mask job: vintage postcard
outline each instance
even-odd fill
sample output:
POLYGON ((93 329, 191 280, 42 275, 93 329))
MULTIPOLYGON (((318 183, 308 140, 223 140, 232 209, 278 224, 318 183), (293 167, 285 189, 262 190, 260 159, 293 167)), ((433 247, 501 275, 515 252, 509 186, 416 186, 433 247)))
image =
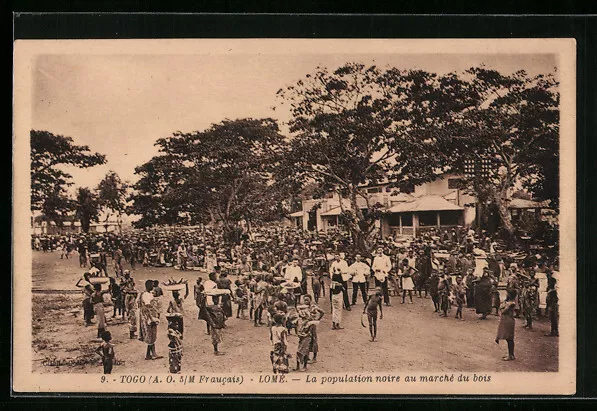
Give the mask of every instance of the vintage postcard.
POLYGON ((153 40, 15 41, 14 83, 12 384, 16 393, 360 394, 482 394, 487 395, 574 394, 576 390, 576 44, 574 39, 197 39, 153 40))

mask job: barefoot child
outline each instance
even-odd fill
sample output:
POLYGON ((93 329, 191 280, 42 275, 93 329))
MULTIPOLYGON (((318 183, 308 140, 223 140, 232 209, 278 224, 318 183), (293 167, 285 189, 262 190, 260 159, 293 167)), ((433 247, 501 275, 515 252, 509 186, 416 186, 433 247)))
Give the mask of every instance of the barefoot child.
POLYGON ((235 301, 237 305, 237 311, 236 318, 240 318, 245 319, 246 317, 246 312, 248 305, 248 296, 246 288, 246 285, 239 280, 236 280, 235 283, 236 287, 235 292, 235 301))
POLYGON ((181 369, 181 364, 183 352, 182 340, 183 338, 182 334, 178 330, 178 323, 173 322, 169 324, 168 333, 167 335, 169 340, 168 348, 169 350, 169 369, 170 373, 180 373, 181 369))
POLYGON ((363 314, 367 313, 367 317, 369 325, 369 329, 371 337, 371 342, 374 342, 376 337, 377 331, 377 309, 379 306, 380 314, 380 319, 383 319, 382 300, 382 291, 380 287, 376 287, 375 294, 371 295, 368 299, 364 309, 363 314))
POLYGON ((312 300, 311 295, 304 295, 304 302, 308 307, 310 315, 310 319, 312 323, 311 330, 312 337, 309 352, 313 353, 313 358, 307 362, 312 364, 317 362, 318 348, 318 339, 317 326, 325 314, 323 310, 315 303, 312 300))
POLYGON ((314 271, 312 277, 312 288, 315 301, 316 305, 318 302, 321 294, 322 288, 322 281, 323 283, 322 275, 320 271, 314 271))
POLYGON ((104 308, 104 301, 103 294, 110 292, 107 290, 102 291, 101 284, 94 284, 94 293, 91 297, 91 302, 93 305, 94 313, 97 319, 97 323, 98 329, 97 338, 102 338, 102 334, 106 329, 106 318, 104 308))
POLYGON ((288 331, 284 325, 285 317, 282 313, 275 313, 273 317, 273 324, 270 337, 272 344, 272 350, 270 353, 270 361, 271 359, 274 374, 278 373, 282 373, 284 374, 289 372, 289 354, 287 354, 287 347, 288 331))
POLYGON ((186 291, 185 296, 181 298, 179 291, 177 290, 172 291, 172 298, 167 309, 167 313, 171 315, 168 318, 169 323, 172 322, 177 322, 177 330, 181 335, 184 334, 184 324, 183 320, 184 316, 184 301, 188 296, 189 292, 188 283, 185 283, 186 291))
POLYGON ((109 290, 113 304, 113 314, 112 318, 116 317, 117 313, 124 319, 125 312, 124 307, 124 300, 122 290, 119 284, 117 284, 114 277, 110 277, 110 281, 109 290))
POLYGON ((125 309, 127 313, 128 317, 129 331, 130 335, 130 339, 135 339, 137 331, 137 300, 138 292, 133 289, 126 291, 125 298, 125 309))
POLYGON ((115 355, 114 350, 114 346, 110 342, 112 338, 110 331, 104 331, 101 336, 103 341, 96 351, 102 358, 102 362, 104 369, 104 374, 111 374, 113 366, 114 357, 115 355))

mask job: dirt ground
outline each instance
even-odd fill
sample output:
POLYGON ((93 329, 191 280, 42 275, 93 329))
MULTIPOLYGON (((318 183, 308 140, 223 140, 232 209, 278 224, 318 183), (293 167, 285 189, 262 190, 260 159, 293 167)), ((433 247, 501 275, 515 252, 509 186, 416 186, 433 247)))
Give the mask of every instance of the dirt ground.
MULTIPOLYGON (((558 337, 544 337, 549 330, 549 322, 544 318, 537 320, 532 331, 524 330, 522 320, 516 320, 516 361, 506 362, 501 360, 507 349, 504 340, 498 346, 494 341, 499 320, 497 316, 489 316, 487 320, 479 321, 474 311, 464 308, 464 322, 454 319, 455 310, 445 319, 433 312, 433 305, 430 298, 413 298, 414 304, 403 304, 394 296, 391 307, 384 307, 384 319, 378 321, 378 342, 369 343, 369 332, 360 325, 363 303, 359 300, 352 311, 343 313, 343 330, 332 331, 329 298, 322 298, 318 304, 327 313, 318 327, 320 353, 317 363, 309 366, 311 372, 379 372, 397 370, 403 371, 466 372, 527 371, 531 372, 558 371, 558 337)), ((33 371, 43 373, 103 373, 98 356, 93 352, 100 343, 95 326, 84 327, 80 293, 64 292, 77 289, 74 285, 84 271, 79 268, 77 255, 68 260, 61 260, 59 253, 33 252, 33 304, 32 323, 34 362, 33 371)), ((183 273, 172 268, 144 268, 138 266, 133 275, 138 287, 147 279, 188 278, 191 288, 189 298, 185 303, 183 373, 200 372, 213 373, 224 372, 271 373, 269 331, 266 326, 254 327, 252 321, 234 318, 228 319, 221 346, 224 356, 214 356, 210 338, 206 333, 205 322, 197 319, 197 309, 192 298, 192 286, 200 273, 191 271, 183 273)), ((117 360, 112 373, 168 373, 166 319, 159 324, 156 351, 162 358, 151 361, 144 360, 146 345, 138 340, 129 339, 128 326, 109 312, 108 317, 108 329, 112 334, 117 360)), ((294 355, 299 338, 293 334, 289 340, 289 352, 294 355)), ((165 295, 163 305, 165 310, 169 296, 165 295)))

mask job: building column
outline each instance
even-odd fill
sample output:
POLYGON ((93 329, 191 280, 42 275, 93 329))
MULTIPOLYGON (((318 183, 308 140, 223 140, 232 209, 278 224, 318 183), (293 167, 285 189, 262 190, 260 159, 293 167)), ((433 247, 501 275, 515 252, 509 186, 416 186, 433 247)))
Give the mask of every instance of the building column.
POLYGON ((412 214, 413 236, 415 239, 417 236, 418 220, 418 216, 414 211, 412 214))
POLYGON ((400 212, 399 217, 399 232, 401 236, 403 233, 402 219, 402 215, 400 212))
POLYGON ((436 216, 437 225, 437 229, 439 232, 441 225, 440 211, 437 211, 436 216))

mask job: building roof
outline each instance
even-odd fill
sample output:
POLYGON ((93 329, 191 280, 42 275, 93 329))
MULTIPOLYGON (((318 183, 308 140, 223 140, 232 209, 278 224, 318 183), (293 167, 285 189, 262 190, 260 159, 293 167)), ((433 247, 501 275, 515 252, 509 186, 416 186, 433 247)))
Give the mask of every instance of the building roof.
POLYGON ((512 198, 509 203, 508 208, 515 209, 524 209, 545 208, 549 207, 548 201, 541 202, 530 200, 518 198, 512 198))
POLYGON ((440 196, 432 195, 427 195, 421 197, 415 198, 411 201, 402 202, 391 207, 387 210, 390 213, 412 212, 425 211, 440 211, 463 210, 464 208, 449 201, 440 196))
POLYGON ((389 199, 390 203, 399 202, 409 202, 414 200, 417 198, 410 194, 404 193, 397 193, 399 194, 389 196, 389 199))
POLYGON ((298 211, 296 212, 292 213, 291 212, 290 217, 301 217, 305 214, 304 213, 303 211, 298 211))
POLYGON ((341 213, 342 211, 340 206, 333 208, 325 212, 321 213, 321 216, 339 216, 341 213))

